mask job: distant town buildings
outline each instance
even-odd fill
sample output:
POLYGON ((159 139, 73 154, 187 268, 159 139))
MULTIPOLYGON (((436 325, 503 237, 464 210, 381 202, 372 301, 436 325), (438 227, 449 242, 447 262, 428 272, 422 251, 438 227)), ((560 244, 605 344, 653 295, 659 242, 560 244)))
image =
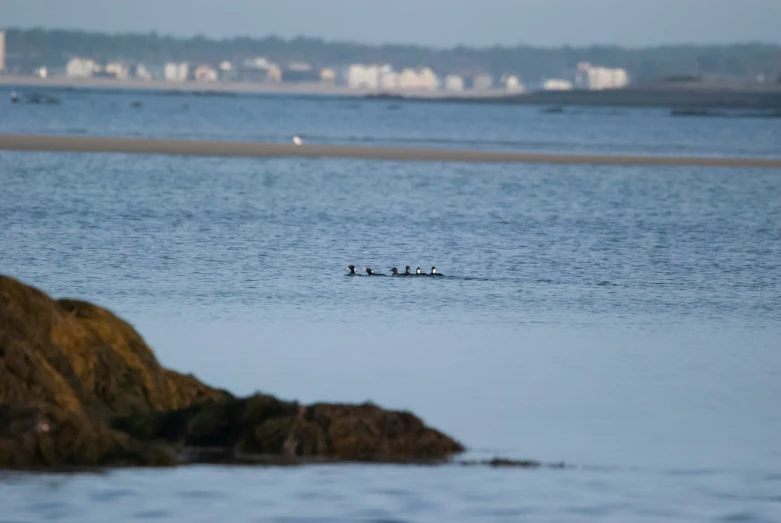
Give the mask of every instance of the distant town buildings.
POLYGON ((266 77, 266 81, 274 83, 281 83, 283 79, 282 70, 278 67, 273 67, 268 70, 266 77))
POLYGON ((92 59, 84 58, 73 58, 66 64, 66 76, 73 78, 85 78, 90 77, 101 70, 100 66, 92 59))
POLYGON ((577 65, 575 80, 575 85, 580 88, 593 90, 612 89, 616 89, 626 87, 629 82, 626 70, 618 68, 614 68, 596 67, 587 62, 582 62, 577 65))
POLYGON ((217 70, 209 65, 204 64, 195 68, 193 75, 194 80, 200 82, 218 82, 218 74, 217 70))
POLYGON ((0 29, 0 72, 4 71, 5 67, 5 32, 0 29))
POLYGON ((510 75, 508 76, 503 76, 500 80, 506 91, 511 92, 519 93, 525 90, 524 86, 516 75, 510 75))
POLYGON ((352 64, 347 68, 346 81, 348 87, 354 88, 375 89, 379 88, 388 90, 401 89, 430 91, 439 89, 440 84, 439 79, 432 69, 426 67, 414 68, 406 68, 399 72, 394 71, 390 65, 374 65, 352 64))
POLYGON ((464 79, 460 75, 454 74, 450 74, 445 77, 444 88, 448 91, 459 92, 464 90, 464 79))
POLYGON ((242 62, 238 74, 239 80, 247 82, 282 82, 282 69, 276 64, 263 57, 257 57, 255 58, 247 59, 242 62))
POLYGON ((185 62, 179 63, 175 63, 166 63, 164 67, 164 79, 167 81, 182 82, 187 80, 189 75, 189 64, 185 62))
MULTIPOLYGON (((227 57, 220 61, 191 65, 187 62, 154 62, 147 64, 128 62, 121 59, 107 63, 97 63, 93 58, 77 56, 70 58, 65 67, 65 74, 72 78, 107 77, 119 79, 154 80, 207 83, 226 82, 267 83, 301 83, 344 86, 348 88, 392 92, 429 92, 444 91, 452 93, 469 92, 494 92, 523 93, 526 89, 518 74, 508 70, 501 75, 494 76, 481 67, 437 72, 431 67, 425 65, 395 69, 393 65, 380 63, 366 64, 357 63, 344 65, 315 63, 299 59, 279 64, 264 56, 250 57, 227 57)), ((576 68, 561 72, 561 77, 542 80, 534 78, 535 89, 554 90, 588 89, 593 90, 624 88, 630 82, 625 69, 594 66, 587 62, 580 62, 576 68)), ((30 65, 26 72, 42 78, 63 73, 61 65, 52 70, 45 66, 34 68, 30 65)), ((5 66, 5 34, 0 30, 0 72, 5 66)))
POLYGON ((330 68, 325 68, 320 71, 320 81, 326 83, 334 84, 336 81, 336 74, 334 70, 330 68))
POLYGON ((105 65, 104 72, 105 76, 113 77, 119 79, 124 79, 128 78, 129 74, 129 68, 125 64, 118 62, 113 62, 105 65))
POLYGON ((347 77, 347 85, 351 88, 358 88, 375 89, 379 86, 381 66, 373 65, 352 64, 348 67, 346 75, 347 77))
POLYGON ((224 60, 219 64, 218 69, 218 75, 220 81, 232 81, 234 78, 234 69, 233 65, 230 61, 224 60))
POLYGON ((189 64, 185 62, 177 63, 170 62, 172 63, 166 63, 164 67, 164 79, 167 81, 182 82, 188 80, 189 70, 189 64))
POLYGON ((136 64, 134 71, 134 76, 139 79, 144 80, 151 80, 153 77, 152 73, 142 64, 136 64))
POLYGON ((400 74, 392 69, 392 67, 388 65, 381 67, 379 74, 379 87, 383 89, 396 89, 400 87, 400 74))
MULTIPOLYGON (((102 65, 91 58, 75 57, 68 61, 66 68, 66 75, 73 78, 84 78, 96 76, 120 79, 153 80, 162 80, 170 82, 185 82, 192 81, 202 83, 231 82, 264 83, 304 83, 345 86, 349 88, 372 90, 421 92, 434 92, 442 90, 455 93, 470 90, 484 91, 502 89, 508 92, 523 92, 524 88, 517 75, 507 74, 500 77, 498 81, 490 74, 480 73, 466 76, 452 72, 441 77, 429 66, 403 68, 397 71, 391 64, 351 64, 340 68, 319 66, 305 61, 294 61, 279 65, 264 56, 233 61, 225 60, 210 64, 202 63, 193 68, 188 62, 172 62, 147 65, 142 63, 128 64, 119 60, 102 65)), ((45 67, 33 73, 43 77, 49 74, 45 67)))
MULTIPOLYGON (((75 57, 70 60, 66 66, 66 75, 71 78, 88 78, 93 76, 108 77, 119 79, 126 79, 129 75, 129 68, 124 64, 120 62, 113 62, 109 63, 103 67, 91 59, 75 57)), ((48 69, 41 67, 35 71, 37 75, 44 78, 48 76, 48 69)))
POLYGON ((543 89, 549 91, 561 91, 572 90, 573 86, 572 82, 562 79, 547 79, 543 84, 543 89))
POLYGON ((440 84, 439 79, 432 69, 425 67, 421 67, 416 69, 406 68, 399 75, 399 80, 398 85, 400 89, 404 89, 428 91, 434 91, 438 89, 440 84))

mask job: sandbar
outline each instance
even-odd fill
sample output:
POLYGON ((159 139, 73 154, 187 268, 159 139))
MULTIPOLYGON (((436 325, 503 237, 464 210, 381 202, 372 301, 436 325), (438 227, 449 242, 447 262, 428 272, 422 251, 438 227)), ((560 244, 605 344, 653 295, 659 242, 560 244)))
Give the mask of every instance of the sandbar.
POLYGON ((0 150, 29 151, 137 154, 263 158, 286 157, 361 159, 398 161, 551 164, 638 166, 679 166, 757 168, 781 168, 781 158, 718 157, 618 155, 521 152, 405 147, 378 147, 343 145, 330 145, 254 142, 154 139, 112 137, 70 136, 15 134, 0 134, 0 150))

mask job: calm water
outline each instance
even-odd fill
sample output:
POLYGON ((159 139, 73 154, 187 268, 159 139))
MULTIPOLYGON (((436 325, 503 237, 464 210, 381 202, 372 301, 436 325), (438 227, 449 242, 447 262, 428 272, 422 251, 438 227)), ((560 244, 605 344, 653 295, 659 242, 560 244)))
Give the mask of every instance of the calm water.
MULTIPOLYGON (((524 471, 452 467, 340 466, 290 468, 192 467, 169 471, 119 471, 101 475, 0 475, 0 521, 143 519, 202 521, 574 521, 781 521, 781 352, 781 170, 438 164, 295 159, 261 160, 0 152, 0 269, 58 296, 76 296, 104 304, 132 321, 154 347, 162 363, 243 395, 258 389, 302 401, 374 401, 387 407, 413 410, 431 424, 463 440, 473 457, 501 455, 571 463, 573 469, 524 471), (348 278, 342 268, 351 263, 387 272, 391 266, 437 267, 445 278, 348 278)), ((462 136, 516 129, 519 143, 535 132, 511 119, 549 119, 543 132, 585 151, 779 155, 779 123, 762 120, 679 120, 651 111, 579 115, 541 115, 539 109, 405 104, 390 110, 385 102, 297 102, 289 99, 143 96, 142 116, 129 110, 130 95, 67 92, 61 106, 1 106, 0 132, 70 132, 75 120, 87 133, 130 135, 142 126, 149 136, 181 136, 209 131, 225 138, 252 138, 253 125, 216 109, 245 105, 271 111, 334 138, 427 135, 461 146, 462 136), (74 109, 71 98, 85 107, 113 104, 129 116, 122 120, 74 109), (161 114, 178 112, 186 102, 189 114, 175 126, 161 114), (642 139, 622 136, 619 125, 642 139)), ((289 130, 258 119, 256 134, 284 139, 289 130)))
MULTIPOLYGON (((271 96, 215 96, 186 94, 110 93, 81 90, 51 90, 46 92, 60 99, 60 105, 9 104, 11 88, 0 88, 0 133, 64 134, 198 139, 290 142, 293 135, 300 135, 309 143, 472 148, 476 149, 626 154, 781 157, 781 118, 672 117, 667 109, 568 108, 561 114, 546 114, 543 107, 435 103, 405 103, 354 99, 271 96)), ((28 89, 15 89, 23 99, 32 91, 28 89)))

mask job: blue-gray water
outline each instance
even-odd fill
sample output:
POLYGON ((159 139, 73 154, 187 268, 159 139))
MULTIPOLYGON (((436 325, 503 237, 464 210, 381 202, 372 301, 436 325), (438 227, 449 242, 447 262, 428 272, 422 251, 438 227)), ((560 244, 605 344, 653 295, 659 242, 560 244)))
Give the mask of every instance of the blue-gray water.
MULTIPOLYGON (((263 160, 1 152, 0 163, 0 269, 57 296, 75 296, 101 303, 131 321, 154 347, 162 363, 243 395, 257 389, 303 401, 373 401, 387 407, 409 409, 464 442, 476 458, 500 455, 571 463, 567 470, 499 470, 454 467, 330 466, 285 469, 196 467, 165 471, 120 471, 99 475, 0 475, 0 521, 155 519, 166 521, 658 521, 781 521, 781 341, 781 172, 774 170, 568 166, 484 165, 287 159, 263 160), (437 267, 445 278, 345 278, 348 263, 388 272, 390 266, 437 267)), ((224 137, 250 139, 249 124, 237 117, 234 135, 228 118, 212 127, 207 116, 219 104, 242 103, 279 112, 278 121, 294 120, 303 135, 315 128, 331 129, 332 136, 372 136, 373 124, 393 136, 432 134, 458 145, 477 123, 495 134, 534 134, 522 122, 550 117, 545 131, 588 152, 672 152, 677 139, 687 153, 781 156, 779 120, 741 120, 677 119, 650 110, 589 115, 596 134, 571 123, 584 115, 544 115, 534 108, 513 108, 521 122, 508 123, 496 107, 409 104, 390 110, 385 102, 358 102, 337 120, 335 107, 287 99, 144 96, 142 112, 125 121, 79 109, 78 103, 124 107, 133 95, 70 92, 59 106, 1 105, 0 132, 65 132, 71 117, 89 134, 130 134, 144 122, 146 136, 181 136, 195 129, 225 131, 224 137), (175 129, 159 113, 176 111, 186 103, 190 115, 175 129), (619 125, 643 139, 631 140, 608 130, 619 125), (688 139, 692 127, 710 137, 688 139)), ((257 121, 259 136, 276 126, 257 121)))
MULTIPOLYGON (((240 95, 228 96, 146 93, 109 93, 84 90, 64 90, 44 91, 60 100, 60 105, 9 104, 11 88, 0 88, 0 132, 223 140, 290 142, 293 135, 300 135, 308 143, 373 145, 578 153, 722 156, 781 157, 781 118, 671 117, 669 109, 641 109, 598 107, 568 107, 560 114, 547 114, 544 107, 385 101, 354 99, 240 95)), ((32 89, 15 89, 22 100, 26 100, 32 89)))

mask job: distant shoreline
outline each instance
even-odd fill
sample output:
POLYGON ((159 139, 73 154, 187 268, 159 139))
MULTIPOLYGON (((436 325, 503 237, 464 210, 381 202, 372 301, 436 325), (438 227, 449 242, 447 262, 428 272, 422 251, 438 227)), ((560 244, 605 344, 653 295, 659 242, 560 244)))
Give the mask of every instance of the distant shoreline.
POLYGON ((204 82, 189 81, 177 82, 158 80, 99 78, 71 78, 60 76, 45 78, 30 76, 0 75, 0 86, 20 89, 74 89, 119 90, 226 96, 235 95, 275 95, 404 101, 455 103, 471 103, 544 106, 553 108, 567 106, 584 106, 662 108, 674 110, 727 109, 771 111, 781 115, 781 84, 759 84, 752 86, 728 86, 694 82, 664 83, 603 90, 535 91, 516 93, 504 90, 428 91, 351 88, 346 86, 315 82, 294 83, 204 82))
POLYGON ((27 151, 106 153, 268 158, 281 157, 364 159, 392 161, 420 161, 443 162, 555 164, 580 165, 736 167, 781 169, 781 158, 672 157, 668 156, 633 156, 488 151, 420 148, 375 147, 340 145, 298 145, 279 143, 121 138, 0 134, 0 150, 27 151))
MULTIPOLYGON (((202 82, 190 81, 178 82, 161 80, 123 79, 89 77, 91 78, 72 78, 61 76, 43 78, 32 76, 0 75, 0 86, 26 88, 76 88, 119 90, 139 90, 190 93, 241 94, 276 94, 351 97, 356 98, 379 95, 402 96, 417 99, 441 99, 453 96, 454 92, 440 91, 392 90, 358 88, 319 82, 281 83, 237 82, 202 82)), ((503 90, 494 89, 483 91, 465 91, 458 95, 468 99, 476 98, 491 99, 513 94, 503 90)))

